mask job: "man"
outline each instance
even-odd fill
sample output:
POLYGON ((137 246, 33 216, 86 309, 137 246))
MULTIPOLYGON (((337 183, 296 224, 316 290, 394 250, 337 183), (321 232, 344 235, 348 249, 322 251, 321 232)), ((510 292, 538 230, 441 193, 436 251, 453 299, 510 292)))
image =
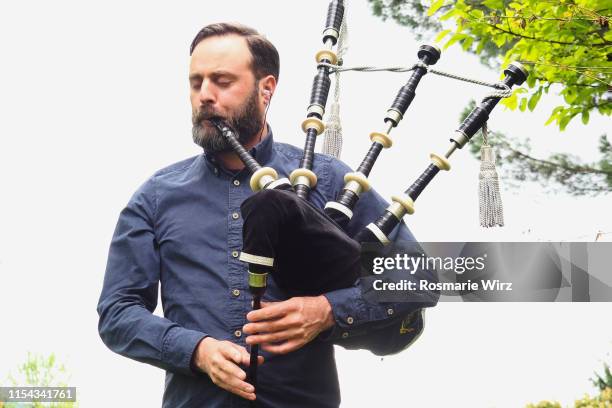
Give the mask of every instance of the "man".
MULTIPOLYGON (((345 341, 350 347, 363 347, 362 339, 380 343, 372 333, 422 307, 434 305, 436 300, 417 306, 411 303, 381 304, 367 302, 357 286, 312 297, 287 298, 271 280, 268 285, 263 309, 252 311, 246 276, 246 265, 237 259, 242 245, 240 205, 251 193, 248 185, 249 173, 208 119, 216 117, 226 120, 239 132, 241 142, 262 165, 272 167, 284 176, 297 167, 302 153, 298 148, 273 141, 272 132, 265 121, 265 112, 278 82, 279 60, 275 47, 252 29, 234 24, 212 24, 201 30, 192 43, 189 78, 193 116, 193 140, 204 149, 204 154, 177 163, 155 173, 134 195, 120 216, 111 245, 104 284, 98 307, 100 336, 110 349, 126 356, 167 370, 163 407, 243 407, 252 399, 264 407, 337 407, 340 399, 332 342, 345 341), (247 346, 260 343, 263 353, 260 362, 257 390, 246 381, 245 367, 250 363, 247 346), (160 282, 164 318, 153 315, 160 282)), ((320 208, 338 194, 349 167, 330 157, 317 154, 313 169, 319 176, 319 182, 309 199, 320 208)), ((374 192, 368 192, 359 203, 347 233, 353 235, 382 212, 387 204, 374 192)), ((395 238, 412 241, 414 236, 403 226, 395 232, 395 238)), ((413 315, 409 323, 419 332, 422 327, 421 315, 413 315)))

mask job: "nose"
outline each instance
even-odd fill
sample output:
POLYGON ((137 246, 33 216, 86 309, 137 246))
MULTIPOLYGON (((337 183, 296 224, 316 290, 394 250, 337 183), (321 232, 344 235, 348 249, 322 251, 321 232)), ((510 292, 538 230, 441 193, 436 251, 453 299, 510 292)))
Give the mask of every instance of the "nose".
POLYGON ((206 79, 202 83, 199 94, 199 100, 201 104, 214 104, 216 101, 216 95, 214 87, 210 82, 210 81, 206 79))

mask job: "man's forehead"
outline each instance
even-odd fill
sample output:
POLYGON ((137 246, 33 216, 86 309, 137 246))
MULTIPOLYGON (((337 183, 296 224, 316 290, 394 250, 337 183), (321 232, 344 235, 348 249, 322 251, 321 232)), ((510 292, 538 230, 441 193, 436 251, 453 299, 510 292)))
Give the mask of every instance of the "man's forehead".
POLYGON ((208 37, 201 41, 194 49, 191 57, 190 68, 190 72, 211 71, 237 71, 250 70, 251 64, 251 55, 248 46, 244 37, 238 35, 230 34, 228 35, 208 37))

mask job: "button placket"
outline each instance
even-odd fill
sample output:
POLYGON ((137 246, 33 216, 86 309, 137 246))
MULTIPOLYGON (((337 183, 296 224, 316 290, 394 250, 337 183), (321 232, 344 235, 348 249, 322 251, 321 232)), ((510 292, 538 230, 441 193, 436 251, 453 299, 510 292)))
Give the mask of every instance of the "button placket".
POLYGON ((246 322, 246 311, 245 303, 247 296, 243 296, 243 290, 246 286, 247 282, 247 265, 238 260, 242 246, 242 223, 240 215, 237 210, 245 198, 243 189, 234 187, 236 180, 227 179, 229 188, 227 210, 229 214, 228 223, 227 239, 228 257, 227 281, 229 288, 228 304, 226 312, 228 317, 228 321, 233 329, 232 334, 233 340, 241 345, 244 341, 244 337, 240 329, 246 322))

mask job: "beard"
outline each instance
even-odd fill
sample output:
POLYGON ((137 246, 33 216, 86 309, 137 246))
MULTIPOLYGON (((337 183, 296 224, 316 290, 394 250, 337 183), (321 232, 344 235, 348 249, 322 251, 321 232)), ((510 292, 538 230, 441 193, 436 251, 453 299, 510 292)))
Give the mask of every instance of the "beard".
POLYGON ((240 143, 244 145, 253 140, 263 127, 262 113, 258 107, 257 102, 258 91, 256 86, 243 104, 236 109, 234 113, 228 116, 224 116, 215 111, 212 107, 203 104, 200 109, 192 111, 192 135, 194 143, 200 146, 208 153, 218 153, 232 151, 231 146, 216 127, 207 120, 213 118, 220 118, 227 122, 237 133, 237 137, 240 143))

